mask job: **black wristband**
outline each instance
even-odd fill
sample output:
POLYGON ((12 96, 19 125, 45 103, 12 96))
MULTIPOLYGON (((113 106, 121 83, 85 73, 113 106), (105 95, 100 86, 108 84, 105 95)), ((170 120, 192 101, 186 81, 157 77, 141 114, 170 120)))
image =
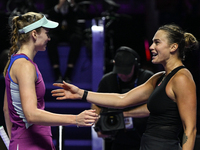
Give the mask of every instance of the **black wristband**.
POLYGON ((84 90, 84 94, 83 95, 82 100, 86 101, 87 95, 88 95, 88 91, 86 90, 84 90))

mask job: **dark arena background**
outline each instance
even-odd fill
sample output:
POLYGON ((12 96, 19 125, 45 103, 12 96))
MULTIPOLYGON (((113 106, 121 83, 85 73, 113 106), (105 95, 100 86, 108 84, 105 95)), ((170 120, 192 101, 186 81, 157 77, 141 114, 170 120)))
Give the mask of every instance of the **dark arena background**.
MULTIPOLYGON (((98 84, 104 74, 111 71, 113 66, 111 62, 117 49, 121 46, 127 46, 132 48, 140 54, 141 58, 141 64, 142 68, 149 69, 155 73, 163 69, 160 65, 153 65, 151 62, 151 55, 149 50, 154 34, 160 25, 170 23, 174 23, 181 26, 184 30, 193 34, 200 41, 200 0, 112 0, 90 0, 92 1, 75 0, 78 9, 82 10, 84 13, 80 14, 77 19, 82 27, 83 35, 81 50, 72 73, 72 83, 84 89, 96 91, 98 87, 98 84), (98 25, 102 27, 102 32, 95 34, 91 27, 98 25)), ((102 150, 102 140, 96 137, 95 133, 91 127, 63 126, 65 127, 52 127, 53 140, 57 150, 102 150)), ((54 83, 54 75, 47 52, 48 50, 44 52, 39 52, 36 56, 34 61, 37 63, 45 81, 46 89, 45 101, 46 103, 46 110, 53 112, 60 113, 77 114, 86 109, 90 109, 92 104, 81 101, 74 101, 70 100, 58 101, 53 97, 51 95, 51 90, 55 88, 52 84, 54 83)), ((9 26, 12 16, 29 11, 34 11, 46 14, 45 0, 0 0, 0 53, 10 48, 9 40, 10 34, 9 26)), ((197 88, 197 111, 197 135, 195 147, 195 150, 200 149, 200 74, 200 51, 198 50, 193 53, 189 53, 184 62, 185 66, 192 72, 197 88)), ((63 76, 67 65, 67 61, 70 48, 67 42, 60 42, 58 46, 59 58, 61 68, 60 70, 63 76)), ((3 99, 5 87, 2 73, 4 65, 3 61, 4 57, 0 57, 1 70, 0 97, 1 106, 0 111, 0 126, 4 126, 6 128, 3 118, 3 99)), ((1 140, 0 145, 1 150, 6 148, 1 140)), ((48 0, 48 3, 52 3, 57 0, 48 0)))

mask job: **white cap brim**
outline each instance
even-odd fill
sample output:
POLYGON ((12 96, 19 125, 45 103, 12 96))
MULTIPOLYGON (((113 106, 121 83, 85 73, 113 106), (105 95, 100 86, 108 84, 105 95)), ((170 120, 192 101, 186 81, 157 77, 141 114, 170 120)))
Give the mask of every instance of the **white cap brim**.
POLYGON ((59 23, 49 20, 44 16, 44 17, 37 21, 27 26, 26 26, 18 31, 20 32, 18 33, 27 33, 31 31, 40 27, 51 28, 56 28, 59 24, 59 23))
POLYGON ((42 27, 49 28, 56 28, 59 24, 59 23, 49 20, 48 21, 46 24, 42 25, 42 27))

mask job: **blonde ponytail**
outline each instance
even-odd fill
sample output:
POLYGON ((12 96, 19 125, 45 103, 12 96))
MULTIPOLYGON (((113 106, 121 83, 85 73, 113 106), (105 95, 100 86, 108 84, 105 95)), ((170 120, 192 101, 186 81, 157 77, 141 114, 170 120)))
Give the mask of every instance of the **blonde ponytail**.
MULTIPOLYGON (((10 41, 11 45, 10 50, 8 56, 8 61, 5 68, 3 73, 4 77, 5 77, 8 67, 10 63, 11 56, 16 53, 19 49, 21 45, 22 44, 28 41, 30 37, 30 33, 19 34, 19 29, 21 29, 26 26, 33 23, 34 22, 42 18, 43 16, 44 15, 37 13, 33 12, 29 12, 23 15, 13 17, 12 22, 11 35, 11 39, 10 41)), ((41 29, 35 29, 38 31, 41 29)))

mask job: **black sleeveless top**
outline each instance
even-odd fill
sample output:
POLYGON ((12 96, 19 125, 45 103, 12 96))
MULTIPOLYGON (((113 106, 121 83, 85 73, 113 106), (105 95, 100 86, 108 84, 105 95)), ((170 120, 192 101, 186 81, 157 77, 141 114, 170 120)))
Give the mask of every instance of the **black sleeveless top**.
POLYGON ((157 83, 158 83, 156 87, 149 98, 147 102, 147 106, 150 112, 150 115, 148 119, 147 127, 145 132, 146 134, 160 138, 169 139, 173 139, 177 140, 180 132, 182 128, 182 124, 179 113, 177 105, 177 103, 175 102, 167 96, 165 89, 166 89, 166 86, 169 81, 180 69, 185 68, 184 66, 180 66, 172 70, 166 77, 163 81, 161 81, 164 77, 164 73, 159 79, 157 83))

